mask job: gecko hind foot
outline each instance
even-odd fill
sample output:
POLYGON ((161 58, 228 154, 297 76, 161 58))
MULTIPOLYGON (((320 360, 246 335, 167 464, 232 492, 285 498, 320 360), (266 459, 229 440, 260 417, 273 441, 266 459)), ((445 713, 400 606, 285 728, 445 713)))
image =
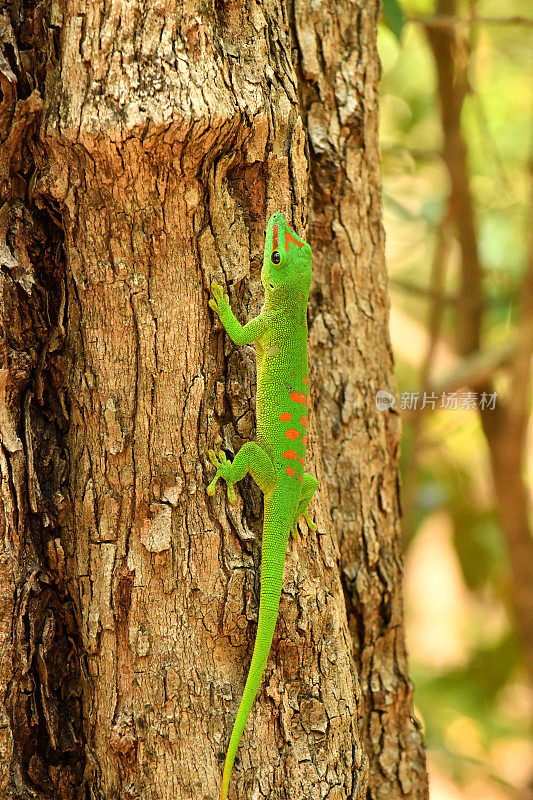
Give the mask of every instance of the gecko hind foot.
POLYGON ((313 532, 317 530, 317 525, 310 518, 306 510, 303 514, 303 515, 309 528, 313 532))
POLYGON ((304 517, 305 520, 309 529, 309 530, 313 532, 317 530, 317 525, 311 520, 307 511, 307 504, 305 504, 305 508, 301 508, 300 505, 291 525, 290 532, 293 538, 297 540, 301 538, 299 531, 298 524, 300 518, 304 517))
POLYGON ((291 534, 298 539, 297 526, 299 520, 303 515, 310 531, 317 531, 317 525, 309 518, 308 507, 319 483, 314 476, 304 473, 299 503, 291 525, 291 534))

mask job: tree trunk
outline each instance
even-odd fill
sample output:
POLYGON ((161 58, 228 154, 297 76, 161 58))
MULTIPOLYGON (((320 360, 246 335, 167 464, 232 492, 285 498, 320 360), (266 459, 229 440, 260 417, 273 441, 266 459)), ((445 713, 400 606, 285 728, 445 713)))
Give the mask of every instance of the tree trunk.
POLYGON ((408 675, 403 618, 399 483, 397 465, 401 427, 399 413, 394 407, 384 412, 376 408, 376 393, 381 389, 395 395, 392 354, 388 331, 388 300, 382 223, 380 159, 378 145, 378 99, 379 61, 376 44, 378 3, 362 3, 359 8, 346 0, 316 5, 294 0, 294 30, 299 49, 299 81, 303 119, 309 136, 312 197, 309 240, 313 249, 315 282, 311 300, 313 321, 310 338, 314 353, 313 385, 317 387, 315 403, 333 527, 340 546, 342 576, 355 661, 362 686, 362 732, 370 765, 369 798, 427 798, 428 789, 422 733, 412 711, 412 688, 408 675))
MULTIPOLYGON (((285 6, 270 0, 260 6, 234 2, 146 6, 112 0, 102 7, 71 0, 3 14, 1 29, 3 207, 0 211, 4 321, 2 444, 2 497, 5 522, 0 615, 1 682, 6 718, 0 728, 0 791, 13 797, 171 800, 218 797, 222 764, 249 664, 257 616, 262 504, 252 480, 242 481, 235 506, 228 505, 222 492, 209 499, 204 489, 212 474, 206 454, 210 446, 233 453, 254 434, 253 394, 255 362, 251 348, 234 348, 207 307, 207 289, 214 279, 226 286, 241 322, 255 315, 262 300, 259 276, 265 219, 278 209, 303 233, 308 213, 307 141, 314 142, 302 65, 314 50, 310 41, 291 51, 291 17, 285 6)), ((313 506, 320 530, 289 546, 278 626, 262 688, 243 737, 233 779, 234 797, 363 798, 367 771, 357 726, 362 697, 353 664, 332 519, 345 512, 338 500, 329 509, 336 444, 328 443, 322 416, 329 411, 318 390, 329 392, 336 376, 324 358, 310 388, 319 405, 309 425, 316 471, 322 487, 313 506), (332 371, 326 387, 319 384, 322 369, 332 371), (327 479, 322 475, 320 445, 326 457, 327 479)), ((333 274, 323 254, 336 222, 320 233, 319 196, 313 198, 311 242, 316 249, 316 282, 326 298, 344 272, 361 297, 344 299, 343 313, 353 326, 370 303, 367 332, 359 341, 360 377, 372 342, 386 357, 377 376, 390 385, 374 107, 377 78, 376 17, 365 12, 363 29, 345 44, 358 73, 358 97, 368 97, 371 125, 349 118, 357 135, 349 158, 365 145, 369 160, 347 198, 361 213, 343 220, 347 236, 375 243, 380 269, 352 278, 354 264, 346 249, 333 274)), ((412 745, 402 715, 410 698, 400 632, 374 641, 374 668, 362 672, 379 724, 366 713, 373 731, 386 724, 383 752, 370 778, 372 796, 381 797, 393 750, 400 783, 392 781, 390 797, 416 796, 412 745)), ((386 419, 372 412, 377 437, 371 463, 381 489, 365 496, 368 520, 379 518, 383 536, 397 525, 395 454, 397 430, 387 439, 386 419)), ((365 552, 373 554, 358 595, 381 607, 392 632, 402 627, 396 536, 391 550, 370 550, 371 534, 365 532, 365 552)), ((360 527, 344 526, 345 574, 358 583, 350 566, 360 527)), ((325 355, 319 333, 328 320, 315 301, 312 338, 318 363, 325 355)), ((313 192, 320 188, 318 159, 312 154, 313 192)), ((322 23, 338 19, 333 5, 322 23)), ((350 480, 371 480, 361 469, 350 480)))
POLYGON ((0 17, 0 509, 0 796, 19 798, 73 798, 79 796, 84 781, 85 761, 81 695, 82 691, 83 651, 76 605, 69 590, 65 568, 65 538, 61 532, 67 487, 67 464, 62 440, 66 429, 66 410, 63 396, 59 350, 64 335, 63 322, 65 303, 63 237, 54 208, 47 214, 36 201, 35 184, 36 131, 42 110, 47 47, 51 32, 44 23, 42 9, 24 10, 14 3, 0 17))

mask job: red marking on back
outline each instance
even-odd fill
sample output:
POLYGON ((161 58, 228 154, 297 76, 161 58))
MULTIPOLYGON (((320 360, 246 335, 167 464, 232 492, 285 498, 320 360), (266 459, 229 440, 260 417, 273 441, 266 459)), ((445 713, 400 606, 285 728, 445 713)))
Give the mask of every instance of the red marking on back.
POLYGON ((286 253, 289 249, 289 247, 291 240, 296 246, 300 247, 304 247, 304 243, 299 241, 293 237, 291 233, 287 230, 285 233, 285 249, 286 253))
POLYGON ((305 415, 304 414, 301 418, 301 423, 304 428, 307 428, 308 422, 308 417, 305 415))
POLYGON ((300 463, 303 467, 305 460, 305 456, 302 456, 299 460, 300 463))
POLYGON ((303 382, 306 386, 308 383, 308 377, 307 375, 303 377, 303 382))
POLYGON ((289 466, 287 467, 286 468, 286 472, 290 477, 294 476, 295 472, 295 471, 294 467, 290 466, 289 466))
POLYGON ((291 413, 287 412, 285 412, 279 415, 279 419, 282 421, 291 421, 292 416, 291 413))
POLYGON ((301 393, 296 391, 292 391, 290 395, 290 399, 295 402, 305 405, 307 405, 308 401, 307 397, 301 393))
POLYGON ((296 451, 290 449, 284 452, 282 457, 285 458, 292 460, 296 460, 298 456, 297 455, 296 451))
POLYGON ((307 436, 304 436, 302 440, 302 444, 305 446, 306 446, 308 438, 307 436))
POLYGON ((302 477, 300 474, 298 477, 298 481, 301 482, 302 482, 302 477))
POLYGON ((297 440, 300 436, 300 434, 297 430, 293 429, 288 429, 285 433, 286 438, 287 438, 291 440, 297 440))
POLYGON ((276 251, 278 248, 278 225, 274 223, 273 230, 273 251, 276 251))

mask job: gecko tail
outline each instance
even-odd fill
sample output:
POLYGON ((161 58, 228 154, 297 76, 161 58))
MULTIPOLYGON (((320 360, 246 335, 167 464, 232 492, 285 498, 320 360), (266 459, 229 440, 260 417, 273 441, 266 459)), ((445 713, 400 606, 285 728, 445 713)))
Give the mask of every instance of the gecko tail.
POLYGON ((251 709, 261 683, 271 646, 277 619, 280 596, 283 567, 283 562, 281 568, 281 575, 273 576, 262 574, 258 625, 251 662, 244 690, 233 729, 226 757, 222 782, 221 800, 227 800, 228 792, 232 770, 239 743, 251 709))

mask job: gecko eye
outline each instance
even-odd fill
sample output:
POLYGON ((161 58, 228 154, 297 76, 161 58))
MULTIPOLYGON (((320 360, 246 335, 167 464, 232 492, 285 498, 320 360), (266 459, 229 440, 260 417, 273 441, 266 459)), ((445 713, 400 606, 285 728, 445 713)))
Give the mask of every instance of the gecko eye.
POLYGON ((271 262, 277 265, 281 262, 281 257, 279 251, 275 250, 276 251, 273 251, 271 255, 271 262))

